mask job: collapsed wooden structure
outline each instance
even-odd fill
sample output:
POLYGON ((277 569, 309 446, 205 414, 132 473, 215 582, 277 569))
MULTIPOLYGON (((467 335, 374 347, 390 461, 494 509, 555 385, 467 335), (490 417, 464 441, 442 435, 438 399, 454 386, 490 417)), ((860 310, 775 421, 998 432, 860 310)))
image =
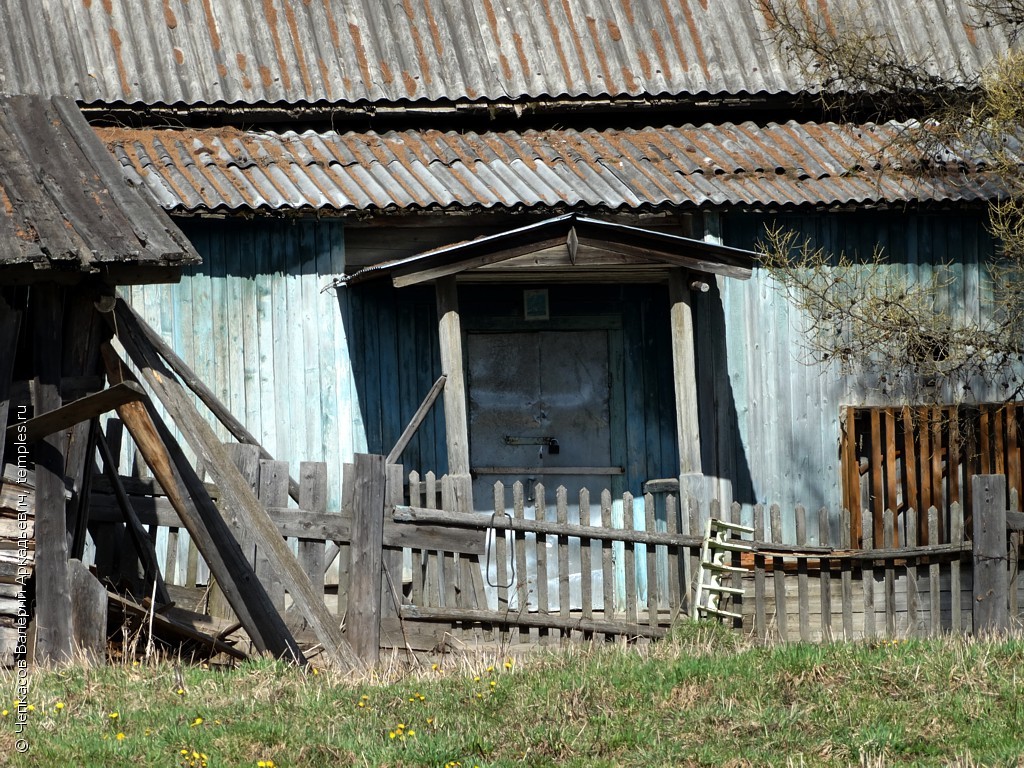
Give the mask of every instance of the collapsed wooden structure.
POLYGON ((3 636, 8 661, 14 648, 42 662, 67 662, 89 638, 89 650, 102 654, 106 631, 106 592, 88 571, 76 564, 85 550, 95 455, 98 449, 118 498, 129 538, 144 563, 149 586, 161 606, 171 603, 148 536, 128 502, 97 416, 116 410, 214 575, 226 600, 258 650, 303 661, 303 654, 241 549, 259 547, 329 656, 343 661, 348 654, 337 626, 225 450, 172 376, 131 313, 116 298, 116 286, 135 282, 174 281, 182 267, 199 261, 194 249, 157 206, 131 189, 74 104, 65 98, 11 97, 0 100, 0 360, 0 425, 6 432, 0 451, 5 511, 17 524, 6 545, 17 553, 0 576, 9 585, 3 595, 19 601, 19 637, 3 636), (217 484, 222 506, 215 507, 191 460, 113 345, 115 338, 217 484), (34 626, 34 642, 27 641, 28 617, 34 626))

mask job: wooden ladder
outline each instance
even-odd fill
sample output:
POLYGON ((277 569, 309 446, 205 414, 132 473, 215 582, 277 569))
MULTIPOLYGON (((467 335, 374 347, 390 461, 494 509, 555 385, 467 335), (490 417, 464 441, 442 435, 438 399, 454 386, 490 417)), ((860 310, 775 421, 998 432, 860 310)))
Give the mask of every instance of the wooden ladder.
POLYGON ((700 558, 700 567, 694 600, 694 619, 710 616, 721 618, 742 619, 740 614, 721 608, 722 598, 744 594, 742 589, 722 584, 721 580, 724 575, 746 573, 745 569, 726 564, 726 559, 733 552, 752 552, 753 548, 736 538, 732 538, 733 534, 752 534, 754 528, 711 518, 706 523, 700 558))

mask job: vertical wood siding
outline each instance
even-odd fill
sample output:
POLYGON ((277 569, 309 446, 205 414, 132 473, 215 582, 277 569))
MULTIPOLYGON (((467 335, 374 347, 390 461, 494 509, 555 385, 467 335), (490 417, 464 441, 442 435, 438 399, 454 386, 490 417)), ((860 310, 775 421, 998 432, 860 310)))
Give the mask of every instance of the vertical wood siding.
MULTIPOLYGON (((701 378, 702 435, 716 435, 715 448, 705 445, 705 473, 717 473, 749 516, 752 502, 780 503, 785 509, 801 503, 812 509, 827 504, 837 516, 842 494, 839 467, 840 405, 884 404, 894 398, 874 381, 808 363, 801 342, 806 322, 764 271, 756 270, 751 281, 719 280, 720 306, 714 289, 702 296, 697 348, 700 368, 727 371, 727 380, 712 388, 707 377, 701 378)), ((794 215, 730 215, 723 220, 726 245, 754 249, 771 221, 783 224, 833 252, 870 255, 877 244, 886 249, 895 271, 923 280, 951 259, 950 280, 939 305, 982 316, 992 295, 982 268, 994 250, 984 213, 857 213, 794 215)), ((980 400, 1000 397, 995 382, 979 382, 972 395, 980 400)))
MULTIPOLYGON (((300 461, 325 461, 329 469, 329 510, 341 507, 341 467, 355 452, 366 451, 366 432, 355 388, 343 313, 344 298, 323 287, 345 270, 342 225, 323 221, 272 222, 184 221, 181 226, 204 259, 203 264, 187 271, 178 285, 137 286, 125 290, 131 302, 277 459, 289 462, 292 477, 298 478, 300 461)), ((230 435, 218 425, 219 434, 227 441, 230 435)))

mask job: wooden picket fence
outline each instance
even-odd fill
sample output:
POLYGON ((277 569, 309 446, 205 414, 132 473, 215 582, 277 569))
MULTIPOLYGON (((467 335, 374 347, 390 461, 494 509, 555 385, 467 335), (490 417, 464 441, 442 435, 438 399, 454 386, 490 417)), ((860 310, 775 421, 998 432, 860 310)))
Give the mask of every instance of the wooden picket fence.
MULTIPOLYGON (((584 490, 575 500, 535 485, 533 506, 526 502, 522 485, 495 485, 493 510, 486 513, 452 512, 458 488, 451 478, 409 473, 374 456, 347 467, 343 509, 332 512, 324 508, 324 465, 303 463, 299 495, 304 507, 289 506, 286 468, 280 462, 260 461, 250 448, 239 446, 234 456, 309 577, 363 658, 372 658, 381 647, 436 651, 465 643, 498 643, 505 647, 596 639, 661 637, 675 622, 692 617, 692 591, 700 572, 701 533, 709 516, 754 525, 748 552, 735 552, 733 562, 744 570, 730 577, 741 590, 729 609, 741 614, 734 627, 763 641, 816 641, 961 633, 996 624, 978 612, 1003 600, 1008 627, 1019 619, 1017 559, 1021 534, 1014 531, 1016 498, 993 503, 1002 510, 1003 540, 987 541, 988 553, 979 556, 979 536, 965 538, 961 507, 955 504, 941 526, 935 506, 926 513, 929 532, 947 531, 944 542, 931 541, 917 532, 918 515, 884 512, 881 541, 875 541, 872 517, 862 517, 862 546, 853 545, 849 512, 834 521, 825 508, 812 517, 802 506, 794 509, 795 538, 783 537, 783 511, 777 506, 701 508, 692 500, 681 509, 675 493, 626 494, 615 500, 607 490, 593 498, 584 490), (979 567, 992 563, 1005 586, 979 581, 979 567)), ((176 538, 184 535, 171 507, 153 482, 133 480, 128 485, 136 512, 154 540, 167 541, 159 566, 173 592, 206 595, 200 609, 228 616, 210 580, 203 590, 201 557, 190 555, 183 570, 176 538)), ((99 482, 93 493, 92 520, 117 537, 117 506, 99 482)), ((246 550, 276 607, 287 617, 290 600, 256 550, 246 550)), ((976 533, 981 519, 990 520, 989 506, 975 498, 976 533)))

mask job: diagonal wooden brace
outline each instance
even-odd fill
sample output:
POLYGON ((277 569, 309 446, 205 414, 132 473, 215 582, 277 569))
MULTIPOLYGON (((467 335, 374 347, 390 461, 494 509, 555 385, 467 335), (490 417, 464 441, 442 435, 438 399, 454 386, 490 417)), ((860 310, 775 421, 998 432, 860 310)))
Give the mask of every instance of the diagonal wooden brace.
POLYGON ((227 516, 235 516, 237 524, 248 529, 256 546, 264 552, 282 584, 291 596, 295 607, 304 617, 328 655, 335 662, 353 664, 355 660, 350 648, 342 635, 338 620, 328 612, 322 593, 317 592, 267 513, 233 463, 211 427, 198 411, 180 384, 168 370, 136 322, 134 314, 125 307, 123 300, 118 300, 115 310, 117 319, 115 333, 131 359, 139 368, 153 392, 182 433, 186 441, 204 465, 219 490, 222 508, 227 516))

